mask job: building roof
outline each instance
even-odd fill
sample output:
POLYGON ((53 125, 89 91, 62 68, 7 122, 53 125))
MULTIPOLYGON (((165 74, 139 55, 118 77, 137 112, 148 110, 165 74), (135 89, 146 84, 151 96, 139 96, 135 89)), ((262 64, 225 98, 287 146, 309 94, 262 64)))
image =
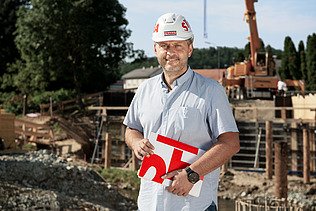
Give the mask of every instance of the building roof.
POLYGON ((221 81, 226 70, 227 69, 194 69, 194 71, 198 73, 207 78, 213 79, 219 81, 221 81))
POLYGON ((122 79, 136 79, 149 78, 157 75, 161 73, 162 72, 162 68, 160 67, 156 67, 144 68, 144 67, 142 68, 133 70, 127 73, 122 76, 122 79))

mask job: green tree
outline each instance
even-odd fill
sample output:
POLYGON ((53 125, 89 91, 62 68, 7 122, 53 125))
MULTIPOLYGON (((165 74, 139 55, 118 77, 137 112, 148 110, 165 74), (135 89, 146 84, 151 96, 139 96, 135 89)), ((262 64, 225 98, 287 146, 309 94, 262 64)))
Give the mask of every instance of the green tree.
POLYGON ((243 50, 236 48, 223 47, 217 46, 216 48, 214 47, 198 49, 194 49, 192 57, 189 59, 189 63, 192 68, 199 69, 226 68, 242 57, 244 56, 240 55, 243 50))
POLYGON ((284 41, 284 49, 282 57, 281 67, 280 71, 280 75, 282 79, 300 79, 302 78, 302 74, 299 67, 298 66, 298 57, 296 49, 294 44, 292 40, 289 36, 287 36, 284 41))
POLYGON ((298 56, 299 61, 299 64, 300 70, 302 74, 302 79, 306 81, 307 79, 306 58, 305 47, 303 41, 300 41, 298 47, 298 52, 299 58, 298 56))
POLYGON ((316 89, 316 33, 312 33, 314 34, 308 36, 307 40, 306 51, 307 72, 307 82, 306 89, 310 91, 315 91, 316 89))
MULTIPOLYGON (((7 83, 7 81, 1 77, 7 72, 8 65, 16 61, 15 60, 20 58, 19 53, 14 41, 15 36, 14 33, 16 29, 16 23, 17 19, 16 12, 21 5, 26 5, 28 1, 24 0, 1 0, 0 3, 0 84, 7 83)), ((8 91, 8 89, 5 90, 1 89, 5 86, 1 86, 0 90, 4 91, 8 91)))
POLYGON ((20 9, 18 15, 18 24, 16 42, 17 46, 21 53, 22 60, 12 66, 12 72, 18 72, 14 78, 14 82, 17 88, 23 93, 33 93, 37 91, 45 91, 58 90, 62 88, 71 89, 75 89, 78 94, 105 90, 107 86, 118 78, 119 74, 118 64, 128 53, 131 49, 126 40, 130 35, 130 31, 126 29, 128 22, 124 17, 125 9, 117 0, 91 0, 87 1, 75 0, 31 0, 31 6, 20 9))
POLYGON ((213 47, 209 47, 211 48, 194 49, 192 56, 189 60, 189 63, 192 68, 201 69, 216 68, 218 67, 218 63, 219 55, 218 49, 217 49, 213 47))

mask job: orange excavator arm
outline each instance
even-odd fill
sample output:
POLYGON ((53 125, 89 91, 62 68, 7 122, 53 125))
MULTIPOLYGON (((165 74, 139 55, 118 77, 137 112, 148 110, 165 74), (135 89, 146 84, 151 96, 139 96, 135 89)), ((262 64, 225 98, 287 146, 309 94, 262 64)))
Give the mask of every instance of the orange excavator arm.
POLYGON ((246 8, 245 14, 245 19, 246 21, 249 25, 250 33, 250 37, 249 39, 250 43, 251 59, 251 63, 254 68, 256 66, 256 62, 255 59, 256 59, 255 55, 258 50, 260 47, 260 41, 258 33, 257 25, 256 20, 256 14, 254 6, 254 2, 257 2, 257 0, 245 0, 246 8))

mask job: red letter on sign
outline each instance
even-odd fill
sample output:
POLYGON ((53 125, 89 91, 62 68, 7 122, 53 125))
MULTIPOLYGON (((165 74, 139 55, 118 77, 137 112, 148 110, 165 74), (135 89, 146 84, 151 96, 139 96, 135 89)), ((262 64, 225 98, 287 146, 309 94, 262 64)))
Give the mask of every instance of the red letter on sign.
POLYGON ((155 154, 151 155, 149 156, 151 157, 145 157, 142 163, 142 167, 140 168, 139 175, 142 178, 150 167, 154 167, 156 169, 156 173, 154 178, 151 180, 161 184, 163 183, 163 179, 161 178, 166 172, 166 165, 163 159, 159 156, 155 154))
POLYGON ((175 148, 172 155, 168 171, 169 172, 180 169, 183 169, 189 165, 189 163, 185 162, 184 162, 181 160, 183 152, 184 151, 179 150, 175 148))

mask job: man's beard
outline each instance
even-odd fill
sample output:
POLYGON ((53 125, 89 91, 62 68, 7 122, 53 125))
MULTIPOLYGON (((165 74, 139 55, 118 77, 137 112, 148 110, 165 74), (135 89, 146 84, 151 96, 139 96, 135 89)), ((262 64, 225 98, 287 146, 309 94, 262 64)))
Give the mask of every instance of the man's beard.
POLYGON ((173 62, 177 61, 176 62, 177 64, 176 65, 170 64, 168 64, 168 59, 167 61, 164 57, 162 60, 162 62, 159 62, 163 68, 166 72, 178 72, 182 70, 182 69, 187 67, 187 61, 181 60, 178 58, 176 59, 178 60, 172 61, 173 62))

